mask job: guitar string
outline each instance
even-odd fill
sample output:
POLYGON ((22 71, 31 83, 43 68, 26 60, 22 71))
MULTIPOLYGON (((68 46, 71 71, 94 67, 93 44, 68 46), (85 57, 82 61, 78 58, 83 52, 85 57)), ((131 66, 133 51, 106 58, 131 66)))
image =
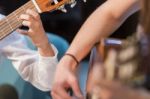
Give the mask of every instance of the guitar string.
MULTIPOLYGON (((15 17, 11 15, 15 12, 14 10, 14 12, 8 15, 7 18, 10 18, 15 17)), ((22 7, 19 8, 15 11, 18 12, 17 10, 20 10, 18 11, 22 10, 22 7)), ((22 5, 26 7, 26 4, 28 7, 29 3, 28 5, 29 2, 27 3, 24 5, 22 5)), ((41 2, 38 2, 42 4, 43 3, 44 4, 42 0, 41 2)), ((31 7, 33 5, 32 3, 31 7)), ((4 24, 6 23, 4 22, 3 22, 4 24)), ((4 25, 2 24, 0 24, 0 25, 4 25)), ((19 13, 20 13, 20 12, 19 11, 19 13)))
MULTIPOLYGON (((35 8, 35 6, 33 5, 33 3, 30 3, 30 2, 27 3, 21 7, 19 8, 16 11, 12 13, 12 15, 8 15, 8 17, 7 18, 13 18, 14 16, 12 16, 14 13, 16 14, 18 13, 20 14, 20 11, 22 11, 22 8, 25 7, 26 8, 27 6, 30 6, 28 8, 31 7, 31 8, 35 8)), ((11 32, 10 27, 8 28, 8 27, 2 29, 4 29, 3 32, 6 32, 6 33, 2 33, 2 35, 0 37, 1 40, 3 37, 7 36, 9 34, 9 32, 11 32), (5 31, 4 31, 5 30, 5 31), (8 32, 8 33, 7 33, 8 32)), ((15 21, 15 23, 11 24, 12 26, 15 26, 18 27, 21 26, 22 23, 21 23, 21 21, 17 22, 15 21)), ((44 2, 43 1, 39 2, 40 4, 44 4, 44 2)), ((13 20, 12 22, 14 22, 13 20)), ((15 15, 16 18, 16 15, 15 15)), ((4 26, 5 26, 5 23, 4 26)), ((7 24, 6 24, 7 25, 7 24)))
MULTIPOLYGON (((26 2, 25 7, 30 6, 31 6, 35 7, 33 3, 31 2, 33 1, 27 2, 30 4, 27 4, 26 2)), ((38 4, 44 5, 45 1, 44 3, 42 0, 40 0, 38 4)), ((18 8, 22 10, 22 7, 18 8)), ((24 6, 24 5, 23 4, 23 6, 24 6)), ((18 9, 17 8, 17 10, 18 10, 18 9)), ((19 9, 19 11, 20 11, 20 10, 19 9)), ((14 13, 14 12, 13 11, 13 13, 14 13)), ((9 18, 9 15, 8 16, 9 18)))
MULTIPOLYGON (((9 24, 7 24, 5 23, 5 19, 3 20, 3 24, 0 25, 2 25, 1 28, 4 29, 5 29, 5 26, 9 24), (3 26, 3 27, 2 28, 2 26, 3 26)), ((6 18, 8 18, 10 20, 15 19, 14 18, 13 14, 10 14, 13 16, 9 17, 11 16, 7 17, 6 18)), ((16 14, 20 13, 22 10, 19 10, 19 13, 18 10, 16 14)), ((16 20, 15 21, 17 24, 16 20)), ((15 20, 13 20, 13 21, 14 21, 15 20)), ((12 21, 10 21, 10 22, 11 22, 12 21)))
MULTIPOLYGON (((4 28, 5 30, 5 32, 10 32, 11 32, 10 29, 11 28, 6 27, 8 28, 4 28)), ((5 34, 7 33, 4 33, 2 36, 3 37, 9 34, 10 33, 5 34)), ((38 2, 42 4, 45 2, 41 1, 43 2, 38 2)), ((16 24, 19 26, 21 25, 21 21, 20 24, 16 24)), ((33 3, 31 6, 35 7, 34 6, 33 3)), ((28 5, 30 4, 25 3, 28 5)), ((22 7, 19 8, 22 9, 22 7)), ((24 5, 23 4, 23 6, 24 6, 24 5)), ((17 10, 18 10, 18 9, 17 8, 17 10)), ((19 11, 20 11, 20 10, 19 9, 19 11)), ((12 16, 11 15, 11 17, 12 17, 12 16)), ((16 22, 15 21, 15 23, 16 23, 16 22)))
MULTIPOLYGON (((5 29, 5 26, 9 25, 5 23, 5 19, 1 20, 4 22, 0 25, 2 25, 0 28, 5 29), (3 26, 3 27, 2 28, 2 26, 3 26)), ((5 18, 9 18, 9 20, 12 20, 14 17, 12 12, 10 15, 5 18)), ((20 9, 18 10, 16 10, 15 13, 18 14, 20 13, 21 15, 22 10, 20 9)), ((25 7, 27 7, 26 5, 25 7)), ((17 22, 16 21, 16 23, 17 23, 17 22)))
MULTIPOLYGON (((39 4, 44 4, 44 2, 43 1, 39 1, 39 4)), ((10 16, 9 14, 7 18, 9 18, 14 17, 12 15, 10 16)), ((31 5, 32 3, 31 7, 33 5, 34 7, 34 4, 32 2, 31 5)), ((21 6, 19 9, 20 12, 20 8, 21 8, 22 11, 22 7, 21 6)), ((28 7, 29 3, 28 5, 26 2, 25 6, 27 4, 28 7)), ((18 9, 17 8, 17 10, 18 10, 18 9)), ((13 13, 14 13, 14 12, 13 11, 13 13)), ((4 21, 4 23, 5 23, 5 22, 4 21)))
MULTIPOLYGON (((2 28, 3 32, 1 33, 0 39, 1 39, 9 34, 9 32, 11 32, 10 27, 7 26, 6 25, 9 25, 5 23, 4 21, 2 25, 3 25, 3 27, 0 27, 0 28, 2 28), (5 27, 6 26, 6 27, 5 27)), ((20 26, 23 24, 21 23, 21 19, 20 22, 15 22, 15 23, 11 24, 14 27, 16 25, 16 28, 20 26)), ((34 6, 33 5, 31 5, 28 7, 29 8, 31 9, 31 8, 34 8, 34 6)), ((18 10, 18 11, 16 11, 17 13, 16 14, 18 13, 19 14, 22 10, 18 10)), ((15 18, 13 16, 10 17, 9 18, 15 18)), ((27 7, 27 6, 24 6, 24 7, 27 7)), ((8 18, 8 17, 7 17, 8 18)))
MULTIPOLYGON (((15 20, 14 21, 11 21, 9 23, 11 25, 12 28, 10 28, 10 26, 6 26, 5 28, 3 28, 3 30, 4 32, 7 32, 7 31, 13 31, 16 27, 18 27, 19 25, 21 25, 21 22, 16 22, 15 20), (13 29, 12 28, 13 28, 13 29), (11 29, 12 29, 12 30, 11 29)), ((5 33, 4 33, 5 34, 5 33)))
MULTIPOLYGON (((22 7, 21 7, 15 11, 7 16, 6 18, 14 18, 14 16, 12 16, 14 12, 17 14, 21 12, 22 11, 22 7)), ((4 21, 2 24, 0 24, 0 25, 4 25, 5 24, 6 26, 5 21, 5 17, 2 21, 4 21)), ((26 6, 25 5, 25 7, 26 7, 26 6)))
MULTIPOLYGON (((8 16, 8 18, 11 18, 15 16, 10 16, 10 17, 8 16)), ((14 22, 13 20, 12 22, 14 22)), ((40 3, 42 2, 43 3, 42 1, 40 3)), ((16 20, 15 23, 16 23, 16 20)), ((22 10, 22 8, 21 9, 22 10)), ((33 5, 33 4, 32 4, 33 5)), ((19 10, 20 11, 20 10, 19 10)), ((19 13, 20 13, 20 12, 19 13)), ((11 21, 10 21, 11 22, 11 21)))

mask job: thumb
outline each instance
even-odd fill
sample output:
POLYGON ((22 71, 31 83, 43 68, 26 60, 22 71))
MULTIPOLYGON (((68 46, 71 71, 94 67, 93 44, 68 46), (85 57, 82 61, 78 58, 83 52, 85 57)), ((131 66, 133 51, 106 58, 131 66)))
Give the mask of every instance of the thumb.
POLYGON ((82 99, 83 97, 81 90, 79 86, 79 82, 75 79, 74 81, 70 83, 72 89, 74 93, 77 98, 82 99))

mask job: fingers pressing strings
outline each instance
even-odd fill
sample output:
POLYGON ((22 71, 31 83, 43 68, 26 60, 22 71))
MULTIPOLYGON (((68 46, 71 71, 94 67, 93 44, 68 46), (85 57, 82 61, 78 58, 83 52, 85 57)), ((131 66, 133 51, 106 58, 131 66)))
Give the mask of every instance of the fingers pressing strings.
POLYGON ((30 32, 28 31, 29 30, 29 27, 34 26, 32 25, 34 22, 39 21, 40 17, 39 14, 30 9, 27 9, 25 13, 21 15, 21 14, 19 18, 24 21, 22 23, 23 26, 22 27, 21 26, 19 30, 17 30, 19 32, 25 35, 27 35, 28 32, 30 32), (20 30, 20 29, 22 29, 20 30), (22 30, 23 29, 23 30, 22 30))

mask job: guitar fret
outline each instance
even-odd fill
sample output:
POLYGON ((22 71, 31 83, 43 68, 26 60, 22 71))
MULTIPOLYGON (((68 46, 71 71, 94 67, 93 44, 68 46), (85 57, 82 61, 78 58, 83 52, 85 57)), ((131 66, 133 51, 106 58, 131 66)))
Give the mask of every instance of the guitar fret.
MULTIPOLYGON (((9 34, 5 34, 6 31, 1 31, 0 40, 4 38, 4 37, 8 35, 9 34)), ((7 31, 8 31, 8 30, 7 29, 7 31)), ((9 31, 10 31, 10 30, 9 29, 9 31)))
POLYGON ((19 16, 23 13, 25 13, 25 11, 27 8, 34 9, 35 9, 34 5, 33 5, 32 1, 30 1, 28 2, 21 7, 19 8, 15 11, 10 14, 5 18, 0 21, 0 39, 1 39, 8 35, 17 28, 21 26, 22 24, 22 20, 19 19, 19 16))
POLYGON ((0 22, 0 39, 1 39, 8 35, 13 31, 22 25, 22 20, 19 19, 19 16, 24 13, 25 13, 26 9, 32 9, 39 12, 39 13, 48 11, 54 11, 52 10, 56 9, 63 4, 67 3, 70 0, 62 0, 58 3, 53 5, 50 4, 54 1, 52 0, 53 1, 49 0, 31 0, 29 1, 25 4, 10 14, 4 19, 3 18, 0 22), (37 8, 37 6, 39 7, 41 11, 40 12, 37 8))
POLYGON ((8 18, 5 18, 5 20, 9 26, 12 31, 14 30, 11 25, 10 23, 9 25, 9 21, 8 18))
MULTIPOLYGON (((0 30, 1 35, 3 33, 3 30, 0 30)), ((1 37, 0 35, 0 40, 1 38, 1 37)))
POLYGON ((17 22, 21 22, 20 21, 17 14, 15 12, 12 14, 16 17, 17 21, 17 22))
POLYGON ((24 6, 22 6, 22 8, 24 11, 25 12, 26 11, 24 6))
POLYGON ((7 18, 11 20, 9 21, 13 28, 14 29, 18 28, 18 23, 20 26, 22 22, 23 21, 19 19, 19 16, 23 13, 22 9, 20 9, 16 11, 11 14, 11 18, 10 16, 7 18), (12 20, 12 18, 13 16, 14 20, 12 20))

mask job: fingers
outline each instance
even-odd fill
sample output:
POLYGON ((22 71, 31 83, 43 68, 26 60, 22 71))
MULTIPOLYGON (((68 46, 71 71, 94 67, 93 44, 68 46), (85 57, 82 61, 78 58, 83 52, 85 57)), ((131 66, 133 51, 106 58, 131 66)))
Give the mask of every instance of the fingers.
POLYGON ((26 13, 31 16, 35 19, 37 20, 41 18, 40 17, 38 13, 37 12, 30 9, 27 9, 26 13))
POLYGON ((38 20, 40 19, 40 17, 38 13, 30 9, 27 9, 24 15, 23 13, 20 17, 20 18, 25 20, 29 20, 33 19, 38 20))
POLYGON ((83 96, 80 89, 79 84, 77 80, 78 79, 72 79, 74 80, 70 81, 70 85, 76 97, 80 99, 83 99, 83 96))
POLYGON ((62 86, 56 85, 55 85, 52 90, 52 97, 55 99, 55 98, 58 99, 56 98, 60 99, 58 98, 61 97, 61 99, 71 99, 71 95, 70 97, 69 95, 65 89, 66 88, 62 88, 62 86))
POLYGON ((54 92, 51 92, 52 98, 55 99, 63 99, 61 97, 54 92))
POLYGON ((28 31, 26 30, 17 29, 16 31, 19 33, 23 34, 24 35, 28 35, 28 31))
POLYGON ((32 16, 25 13, 26 14, 21 14, 20 17, 20 19, 25 20, 33 20, 33 17, 32 16))
POLYGON ((34 18, 33 20, 32 16, 26 14, 22 14, 21 16, 20 14, 20 19, 22 19, 23 20, 22 25, 29 27, 31 27, 34 22, 34 18))
POLYGON ((25 12, 27 13, 21 14, 19 18, 24 21, 21 23, 25 26, 31 27, 33 23, 34 24, 40 24, 41 22, 40 21, 40 17, 38 13, 32 10, 29 9, 25 12))

